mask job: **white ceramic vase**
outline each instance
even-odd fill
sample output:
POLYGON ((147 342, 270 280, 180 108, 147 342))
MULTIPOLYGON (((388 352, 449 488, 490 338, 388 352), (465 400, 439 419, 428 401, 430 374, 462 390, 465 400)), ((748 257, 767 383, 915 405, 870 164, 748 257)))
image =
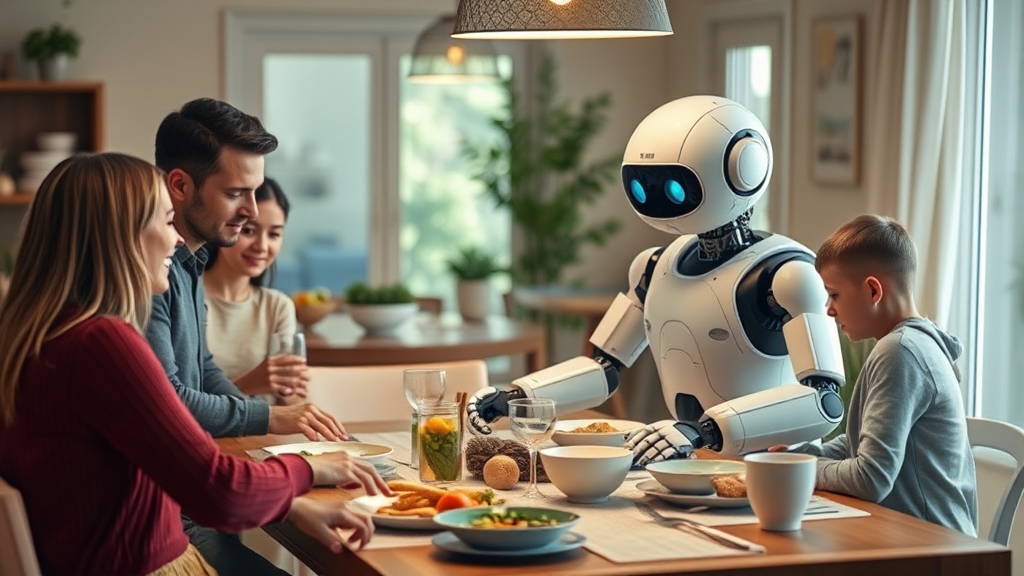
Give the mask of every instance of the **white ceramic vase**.
POLYGON ((459 312, 466 321, 482 321, 489 315, 491 300, 491 286, 487 279, 481 280, 458 280, 457 285, 457 299, 459 312))
POLYGON ((51 58, 38 61, 40 81, 62 81, 66 79, 69 60, 68 54, 57 54, 51 58))

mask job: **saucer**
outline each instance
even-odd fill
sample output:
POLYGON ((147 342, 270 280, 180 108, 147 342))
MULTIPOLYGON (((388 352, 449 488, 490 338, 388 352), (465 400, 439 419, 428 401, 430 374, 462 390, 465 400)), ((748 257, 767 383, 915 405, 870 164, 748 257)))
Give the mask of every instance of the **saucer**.
POLYGON ((555 542, 540 547, 517 550, 489 550, 470 547, 461 540, 451 531, 446 531, 434 535, 431 540, 435 546, 445 551, 465 555, 495 557, 516 557, 549 555, 573 550, 582 546, 586 540, 585 536, 572 532, 568 532, 555 542))
POLYGON ((743 497, 737 498, 729 498, 721 497, 715 494, 707 495, 689 495, 673 493, 655 480, 649 479, 636 484, 635 489, 673 504, 692 506, 703 506, 721 508, 740 508, 749 506, 749 500, 743 497))

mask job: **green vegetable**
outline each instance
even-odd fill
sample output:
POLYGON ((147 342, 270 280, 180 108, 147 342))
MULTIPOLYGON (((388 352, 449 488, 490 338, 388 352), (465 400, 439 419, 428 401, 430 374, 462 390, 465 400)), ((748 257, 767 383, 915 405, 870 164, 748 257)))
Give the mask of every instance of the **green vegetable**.
POLYGON ((307 450, 301 450, 300 453, 301 455, 306 456, 313 456, 315 455, 311 452, 307 450))
POLYGON ((458 480, 461 469, 460 448, 458 444, 459 435, 457 431, 441 433, 433 433, 425 429, 420 437, 420 451, 437 480, 446 481, 458 480))

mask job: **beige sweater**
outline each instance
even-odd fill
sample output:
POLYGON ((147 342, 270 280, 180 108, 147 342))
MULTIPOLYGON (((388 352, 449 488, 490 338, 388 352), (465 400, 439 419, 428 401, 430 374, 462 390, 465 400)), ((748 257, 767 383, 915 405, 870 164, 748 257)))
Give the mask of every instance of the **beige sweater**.
POLYGON ((266 358, 271 334, 279 333, 294 333, 298 331, 294 304, 286 294, 274 289, 253 287, 250 297, 244 301, 235 303, 220 300, 207 294, 205 300, 208 309, 206 332, 208 347, 214 358, 214 362, 233 381, 257 366, 266 358))

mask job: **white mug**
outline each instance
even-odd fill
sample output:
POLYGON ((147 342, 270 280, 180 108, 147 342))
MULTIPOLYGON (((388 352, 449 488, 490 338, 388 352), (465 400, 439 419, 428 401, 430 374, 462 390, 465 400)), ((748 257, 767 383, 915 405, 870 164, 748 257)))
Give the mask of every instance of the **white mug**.
POLYGON ((744 459, 746 466, 746 484, 749 501, 762 529, 770 531, 795 531, 801 528, 803 516, 815 488, 817 465, 817 458, 809 454, 778 452, 766 452, 747 455, 744 459))

